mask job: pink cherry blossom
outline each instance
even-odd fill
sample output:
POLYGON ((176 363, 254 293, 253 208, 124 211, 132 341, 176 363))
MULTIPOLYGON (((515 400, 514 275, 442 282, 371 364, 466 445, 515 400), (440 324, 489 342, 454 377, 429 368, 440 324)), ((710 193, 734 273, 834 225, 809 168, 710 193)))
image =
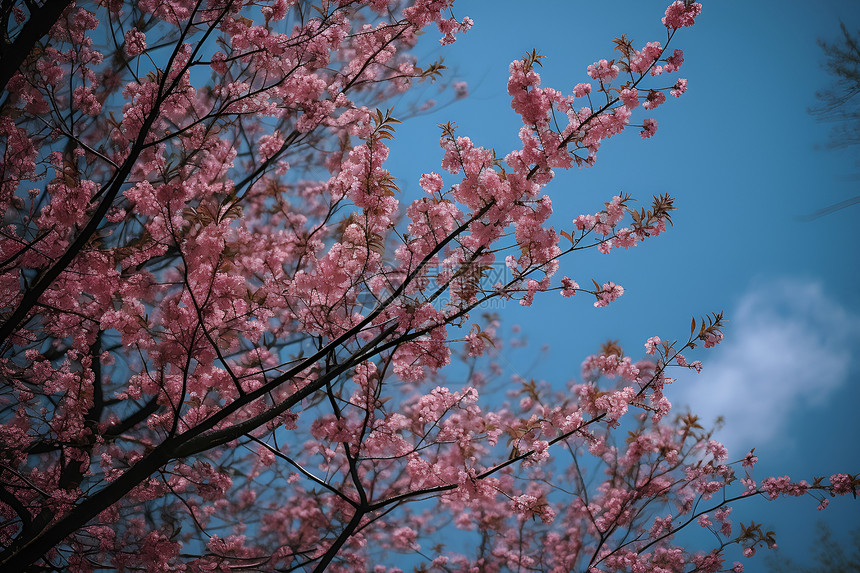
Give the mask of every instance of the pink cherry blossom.
POLYGON ((687 79, 682 78, 677 80, 677 81, 670 92, 674 97, 678 97, 687 91, 687 79))
POLYGON ((147 48, 145 34, 136 28, 132 28, 126 32, 124 37, 125 41, 125 53, 130 57, 134 57, 143 53, 147 48))
POLYGON ((591 84, 587 83, 579 83, 574 87, 573 92, 576 97, 584 97, 590 93, 591 93, 592 88, 591 84))
POLYGON ((561 295, 567 297, 574 296, 579 289, 579 285, 571 278, 564 276, 561 282, 562 286, 561 295))
POLYGON ((702 10, 702 4, 695 2, 690 3, 680 0, 675 0, 667 9, 664 17, 662 21, 667 28, 674 29, 683 27, 692 26, 702 10))
POLYGON ((607 60, 603 59, 588 66, 588 75, 592 78, 604 82, 610 81, 616 78, 619 73, 619 69, 616 65, 611 65, 607 60))
POLYGON ((657 121, 652 118, 646 118, 643 122, 643 128, 640 132, 642 139, 646 139, 652 137, 655 133, 658 125, 657 121))
POLYGON ((645 344, 646 354, 653 355, 657 347, 661 344, 661 340, 659 336, 649 337, 645 344))
POLYGON ((595 307, 603 307, 608 306, 609 303, 614 301, 624 294, 624 288, 610 281, 602 285, 601 290, 596 293, 598 299, 594 304, 595 307))

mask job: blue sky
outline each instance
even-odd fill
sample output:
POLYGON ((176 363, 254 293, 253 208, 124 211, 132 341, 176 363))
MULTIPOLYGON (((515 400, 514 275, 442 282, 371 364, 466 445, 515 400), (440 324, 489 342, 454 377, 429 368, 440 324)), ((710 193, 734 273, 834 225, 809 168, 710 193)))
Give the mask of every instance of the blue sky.
MULTIPOLYGON (((860 205, 809 222, 797 218, 860 194, 860 148, 825 150, 830 127, 816 122, 806 110, 815 104, 815 92, 830 84, 816 39, 838 39, 840 18, 851 30, 860 29, 860 4, 855 1, 791 1, 706 0, 697 26, 679 31, 672 45, 684 49, 686 62, 679 75, 689 80, 689 92, 647 115, 637 108, 633 122, 652 115, 660 122, 656 137, 643 142, 634 130, 604 144, 594 168, 560 174, 548 189, 554 205, 553 225, 570 230, 575 215, 594 212, 621 190, 647 203, 653 194, 671 193, 678 209, 671 232, 627 252, 587 253, 563 260, 561 271, 583 284, 612 280, 626 287, 626 295, 606 309, 595 309, 586 295, 563 300, 556 292, 538 298, 531 309, 507 306, 501 313, 506 325, 519 324, 535 349, 547 343, 551 349, 527 375, 562 384, 579 373, 579 362, 608 338, 619 339, 631 355, 638 356, 648 336, 685 337, 691 316, 724 310, 729 321, 723 345, 695 356, 706 364, 701 376, 683 376, 666 394, 675 404, 689 404, 707 420, 723 414, 728 421, 720 436, 738 458, 753 445, 761 460, 756 476, 791 474, 796 479, 860 469, 860 418, 855 411, 860 360, 860 267, 858 259, 860 205)), ((508 63, 534 48, 544 55, 543 84, 569 93, 577 82, 588 81, 584 68, 600 58, 613 58, 612 39, 625 32, 637 45, 666 38, 660 19, 667 2, 654 0, 619 0, 612 2, 458 0, 455 15, 473 17, 476 26, 449 48, 426 47, 427 54, 444 56, 451 74, 470 83, 470 97, 399 126, 389 165, 408 197, 416 192, 419 173, 439 169, 438 122, 453 121, 479 145, 495 148, 500 157, 517 146, 518 123, 505 90, 508 63)), ((818 518, 828 521, 843 541, 860 523, 857 501, 837 499, 826 512, 818 513, 812 498, 737 506, 739 521, 757 520, 776 527, 780 546, 790 557, 804 559, 818 518)), ((748 571, 764 571, 764 559, 744 560, 748 571)))

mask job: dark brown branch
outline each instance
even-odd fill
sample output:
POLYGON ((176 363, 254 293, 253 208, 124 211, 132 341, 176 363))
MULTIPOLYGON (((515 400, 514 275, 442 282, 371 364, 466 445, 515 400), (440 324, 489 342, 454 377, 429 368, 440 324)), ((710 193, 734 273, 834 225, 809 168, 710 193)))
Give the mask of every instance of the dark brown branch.
POLYGON ((344 544, 352 535, 358 527, 365 513, 364 511, 359 509, 355 513, 347 525, 338 536, 322 557, 320 561, 314 569, 312 573, 323 573, 344 544))
POLYGON ((4 487, 0 486, 0 502, 5 504, 12 508, 22 521, 22 534, 28 534, 32 527, 32 517, 29 511, 18 499, 14 494, 10 492, 4 487))
POLYGON ((10 547, 0 554, 0 571, 19 571, 36 561, 64 539, 85 525, 92 518, 124 497, 129 491, 171 460, 169 454, 175 447, 175 441, 168 440, 157 447, 148 455, 96 494, 86 499, 76 506, 73 510, 50 527, 46 528, 37 535, 21 541, 20 545, 10 547))
MULTIPOLYGON (((173 62, 176 58, 187 30, 187 27, 178 41, 175 49, 168 60, 158 91, 158 96, 142 125, 125 161, 109 180, 104 195, 86 225, 59 259, 41 275, 37 283, 25 292, 18 306, 0 326, 0 345, 4 342, 27 316, 38 301, 40 297, 48 288, 73 261, 93 237, 130 173, 137 159, 146 146, 146 139, 152 126, 160 113, 160 107, 175 88, 182 74, 191 64, 191 59, 176 76, 169 86, 166 85, 173 62)), ((228 12, 229 4, 202 38, 201 44, 228 12)), ((200 1, 191 16, 198 11, 200 1)))
MULTIPOLYGON (((153 397, 149 402, 120 422, 107 428, 103 434, 106 441, 117 437, 145 420, 158 409, 157 397, 153 397)), ((35 443, 25 450, 27 454, 43 454, 58 450, 67 444, 55 441, 40 441, 35 443)))
MULTIPOLYGON (((31 10, 30 18, 23 26, 13 42, 9 43, 5 38, 0 45, 0 91, 4 91, 8 83, 33 50, 37 42, 49 32, 54 24, 60 19, 64 10, 71 4, 71 0, 46 0, 41 7, 34 11, 31 10)), ((4 26, 4 35, 6 31, 4 26)))

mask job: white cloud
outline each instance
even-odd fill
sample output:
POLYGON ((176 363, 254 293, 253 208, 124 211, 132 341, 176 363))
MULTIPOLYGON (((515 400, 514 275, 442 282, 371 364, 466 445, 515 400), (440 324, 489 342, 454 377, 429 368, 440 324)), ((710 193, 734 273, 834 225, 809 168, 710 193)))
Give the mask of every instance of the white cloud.
POLYGON ((724 442, 735 459, 752 447, 768 445, 778 437, 784 441, 792 419, 810 407, 823 407, 838 388, 847 381, 851 367, 852 349, 856 349, 859 332, 857 318, 828 297, 821 284, 797 279, 787 279, 754 285, 743 297, 738 307, 726 315, 729 320, 724 343, 702 356, 705 368, 698 376, 684 376, 666 390, 668 397, 677 406, 687 405, 704 421, 710 423, 719 415, 725 418, 725 426, 715 437, 724 442))

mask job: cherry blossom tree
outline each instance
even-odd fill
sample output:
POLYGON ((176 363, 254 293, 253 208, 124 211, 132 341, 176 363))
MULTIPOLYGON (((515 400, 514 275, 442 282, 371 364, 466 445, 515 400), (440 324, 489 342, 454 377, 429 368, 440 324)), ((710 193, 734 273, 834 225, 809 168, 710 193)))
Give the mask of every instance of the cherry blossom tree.
MULTIPOLYGON (((731 504, 752 496, 810 495, 825 506, 832 496, 857 492, 858 476, 838 474, 812 482, 753 477, 754 453, 733 460, 692 413, 674 413, 663 391, 673 369, 702 369, 684 354, 722 341, 723 314, 696 319, 681 339, 647 338, 643 360, 635 361, 613 342, 585 360, 577 379, 565 387, 503 377, 493 361, 511 346, 498 316, 479 313, 490 300, 529 306, 536 296, 575 297, 568 304, 610 305, 625 289, 610 281, 582 285, 559 270, 577 251, 626 249, 662 234, 672 222, 673 199, 664 194, 638 210, 626 194, 571 214, 568 229, 552 229, 549 190, 555 171, 592 166, 603 141, 632 127, 644 139, 658 130, 652 111, 687 90, 675 36, 695 22, 702 5, 676 0, 650 30, 657 40, 640 44, 622 35, 611 54, 589 66, 571 94, 541 85, 537 51, 511 63, 508 93, 522 123, 519 147, 497 156, 448 124, 441 126, 439 159, 418 177, 423 196, 406 201, 385 163, 399 122, 423 106, 409 90, 432 82, 447 87, 442 63, 418 61, 413 50, 424 31, 450 45, 473 24, 447 0, 201 0, 3 1, 0 198, 5 213, 0 241, 0 372, 0 562, 2 570, 297 571, 536 571, 742 571, 726 562, 725 549, 739 544, 746 555, 774 542, 773 532, 731 521, 731 504), (675 535, 687 527, 713 531, 714 547, 689 549, 675 535)), ((454 83, 449 98, 464 96, 465 85, 454 83)))
MULTIPOLYGON (((819 44, 825 56, 824 68, 836 79, 827 89, 815 93, 820 104, 809 111, 820 121, 832 123, 831 137, 828 146, 834 148, 853 146, 860 143, 860 111, 858 111, 856 97, 860 91, 860 44, 856 33, 851 33, 844 23, 840 22, 841 38, 836 42, 827 42, 819 39, 819 44)), ((802 220, 813 220, 851 206, 860 202, 860 194, 817 210, 803 217, 802 220)))

